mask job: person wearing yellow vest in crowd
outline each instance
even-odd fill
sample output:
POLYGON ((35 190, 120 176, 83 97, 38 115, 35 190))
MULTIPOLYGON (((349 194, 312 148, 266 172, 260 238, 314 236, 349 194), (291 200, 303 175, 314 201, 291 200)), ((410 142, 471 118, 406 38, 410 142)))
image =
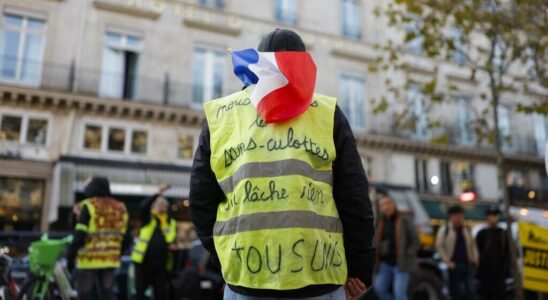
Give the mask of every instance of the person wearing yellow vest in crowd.
POLYGON ((131 256, 135 266, 135 271, 137 300, 145 299, 145 292, 149 286, 152 286, 154 294, 154 299, 167 299, 168 293, 168 285, 169 275, 168 271, 172 268, 173 260, 173 256, 170 250, 174 250, 174 244, 176 237, 176 221, 168 215, 169 202, 161 196, 168 188, 168 186, 161 186, 156 194, 142 201, 141 206, 141 219, 142 225, 137 239, 134 245, 131 256))
POLYGON ((234 71, 244 84, 244 89, 229 96, 206 102, 204 106, 206 121, 202 130, 192 168, 190 192, 190 212, 197 234, 213 259, 219 264, 226 284, 224 299, 289 298, 332 299, 353 299, 361 294, 371 282, 375 255, 373 243, 374 221, 366 177, 350 126, 334 98, 315 93, 316 67, 302 40, 294 31, 277 28, 263 39, 258 48, 232 52, 234 71))
POLYGON ((98 295, 100 299, 112 299, 112 291, 114 283, 114 270, 120 266, 121 253, 130 247, 131 241, 128 230, 128 213, 123 203, 112 198, 108 179, 103 177, 93 177, 87 181, 84 192, 88 198, 80 202, 80 212, 76 226, 73 241, 69 246, 67 256, 69 271, 76 267, 75 282, 79 300, 95 299, 93 295, 98 295))

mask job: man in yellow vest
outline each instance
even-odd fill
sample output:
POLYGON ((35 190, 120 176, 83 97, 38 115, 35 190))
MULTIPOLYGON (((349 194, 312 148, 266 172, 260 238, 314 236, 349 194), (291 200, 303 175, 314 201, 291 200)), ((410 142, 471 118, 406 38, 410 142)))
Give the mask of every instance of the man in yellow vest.
MULTIPOLYGON (((242 90, 226 97, 206 102, 204 106, 207 121, 202 130, 193 165, 190 192, 190 211, 199 237, 213 259, 219 263, 223 277, 228 285, 225 291, 225 299, 253 299, 257 297, 286 298, 342 299, 355 297, 370 284, 374 263, 374 248, 372 244, 374 233, 373 216, 366 177, 351 129, 334 98, 314 93, 315 68, 302 40, 294 31, 277 29, 262 40, 257 52, 252 49, 246 50, 248 55, 255 66, 242 65, 234 70, 247 87, 242 90), (268 105, 257 104, 255 96, 270 82, 268 76, 278 76, 287 86, 267 95, 268 105), (309 95, 303 108, 296 98, 303 95, 309 95), (284 111, 298 112, 291 116, 276 114, 284 111), (242 78, 252 82, 248 85, 242 78)), ((239 63, 233 54, 233 64, 239 63)))
POLYGON ((169 187, 164 185, 159 188, 158 193, 142 201, 141 206, 141 218, 142 226, 132 252, 131 258, 135 265, 137 300, 145 299, 145 292, 151 285, 154 292, 154 299, 167 299, 168 291, 168 272, 171 268, 173 263, 173 258, 170 252, 173 248, 176 237, 176 221, 168 215, 169 203, 162 195, 169 187))
POLYGON ((114 270, 120 266, 120 259, 122 251, 128 248, 132 241, 128 233, 128 216, 125 205, 121 202, 113 199, 110 190, 108 179, 103 177, 92 177, 84 187, 84 192, 88 198, 80 203, 80 213, 76 226, 73 241, 69 247, 67 257, 69 270, 73 270, 76 259, 76 274, 75 281, 79 300, 93 299, 94 290, 97 286, 99 299, 112 299, 112 291, 114 283, 114 270))

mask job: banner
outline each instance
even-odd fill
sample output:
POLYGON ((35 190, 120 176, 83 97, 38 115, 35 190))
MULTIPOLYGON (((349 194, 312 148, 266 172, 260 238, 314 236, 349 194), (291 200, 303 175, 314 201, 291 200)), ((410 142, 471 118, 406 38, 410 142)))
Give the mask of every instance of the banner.
POLYGON ((529 223, 525 223, 519 222, 519 233, 523 256, 523 288, 530 290, 544 292, 548 292, 548 229, 540 226, 529 223))

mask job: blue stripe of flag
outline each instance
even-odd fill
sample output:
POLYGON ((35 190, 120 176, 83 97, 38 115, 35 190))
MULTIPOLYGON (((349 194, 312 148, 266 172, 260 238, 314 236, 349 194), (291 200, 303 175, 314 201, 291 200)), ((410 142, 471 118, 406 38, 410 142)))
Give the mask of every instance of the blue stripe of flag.
POLYGON ((256 84, 258 82, 258 78, 249 68, 249 64, 255 64, 259 61, 259 57, 258 52, 254 49, 245 49, 247 50, 236 51, 232 52, 232 59, 234 74, 242 81, 245 86, 252 84, 256 84))

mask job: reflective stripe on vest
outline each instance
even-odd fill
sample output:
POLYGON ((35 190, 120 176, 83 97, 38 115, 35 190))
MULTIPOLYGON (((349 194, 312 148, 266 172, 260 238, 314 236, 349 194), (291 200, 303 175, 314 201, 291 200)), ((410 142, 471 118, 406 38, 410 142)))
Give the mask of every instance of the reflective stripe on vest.
POLYGON ((332 164, 336 156, 333 135, 335 99, 316 94, 309 109, 298 117, 287 122, 267 125, 260 118, 249 100, 250 87, 243 91, 205 103, 205 110, 210 133, 211 167, 226 198, 219 206, 213 232, 215 246, 220 259, 224 280, 230 284, 252 288, 283 290, 296 289, 315 284, 345 284, 347 269, 342 234, 342 227, 332 195, 332 164))
MULTIPOLYGON (((136 263, 143 263, 144 257, 150 240, 158 223, 156 218, 152 217, 148 224, 147 224, 140 229, 139 236, 133 248, 131 256, 132 260, 136 263)), ((161 228, 166 244, 171 244, 175 241, 176 237, 176 221, 170 218, 169 223, 162 227, 161 228)), ((169 269, 171 263, 168 258, 168 264, 167 268, 169 269)))
POLYGON ((77 258, 77 267, 80 269, 116 268, 120 266, 120 260, 122 241, 127 228, 128 216, 125 206, 122 202, 108 198, 103 199, 92 198, 83 201, 80 205, 87 208, 90 215, 90 220, 88 225, 78 224, 76 229, 87 232, 85 245, 78 251, 77 258))

